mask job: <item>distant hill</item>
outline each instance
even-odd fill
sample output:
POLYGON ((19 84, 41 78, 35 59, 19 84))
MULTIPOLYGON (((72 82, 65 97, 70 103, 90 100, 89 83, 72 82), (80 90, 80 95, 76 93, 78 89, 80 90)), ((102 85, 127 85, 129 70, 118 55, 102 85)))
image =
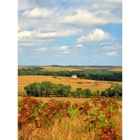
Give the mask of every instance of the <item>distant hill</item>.
POLYGON ((52 71, 56 71, 67 70, 71 71, 76 70, 85 70, 90 69, 88 70, 97 69, 106 69, 116 71, 122 71, 122 66, 96 66, 98 65, 90 66, 86 66, 72 65, 65 66, 57 65, 43 66, 32 65, 28 66, 24 65, 20 65, 19 64, 18 69, 24 69, 22 68, 26 69, 31 68, 29 69, 36 68, 41 68, 45 70, 52 71))

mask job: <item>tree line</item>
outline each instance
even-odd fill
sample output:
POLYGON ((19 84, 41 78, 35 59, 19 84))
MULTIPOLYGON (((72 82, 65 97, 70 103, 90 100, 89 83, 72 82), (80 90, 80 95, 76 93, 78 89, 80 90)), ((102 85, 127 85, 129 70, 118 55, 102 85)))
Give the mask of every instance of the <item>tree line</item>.
POLYGON ((97 80, 113 81, 122 81, 122 72, 120 71, 110 71, 106 69, 105 70, 101 69, 91 70, 73 71, 42 71, 39 69, 32 69, 28 68, 30 69, 18 69, 18 74, 19 76, 24 75, 39 75, 54 76, 64 76, 71 77, 71 75, 75 74, 80 78, 86 79, 97 80))
POLYGON ((54 84, 50 82, 46 81, 45 81, 41 83, 39 83, 35 82, 28 85, 24 87, 25 90, 28 96, 41 97, 48 97, 52 96, 59 97, 75 97, 79 98, 84 97, 88 98, 89 97, 103 96, 110 97, 114 97, 114 96, 118 97, 122 96, 122 86, 118 84, 112 84, 110 88, 106 89, 107 90, 100 92, 99 90, 92 92, 88 87, 87 89, 77 88, 76 91, 71 91, 71 87, 70 85, 54 84))

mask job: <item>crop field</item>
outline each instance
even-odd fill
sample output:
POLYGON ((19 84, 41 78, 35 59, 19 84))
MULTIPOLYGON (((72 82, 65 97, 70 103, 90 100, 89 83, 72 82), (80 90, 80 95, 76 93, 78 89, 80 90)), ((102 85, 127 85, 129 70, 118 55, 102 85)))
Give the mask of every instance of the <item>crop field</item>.
POLYGON ((72 91, 74 91, 77 89, 75 88, 80 88, 84 89, 88 88, 92 90, 90 91, 98 91, 96 90, 102 91, 108 88, 109 88, 112 83, 117 83, 122 84, 122 82, 103 81, 99 81, 83 79, 77 78, 78 79, 73 79, 70 77, 51 76, 18 76, 18 94, 23 95, 27 94, 26 93, 24 89, 25 86, 31 83, 36 82, 41 83, 39 82, 47 81, 51 82, 55 84, 71 85, 70 86, 72 87, 72 91))

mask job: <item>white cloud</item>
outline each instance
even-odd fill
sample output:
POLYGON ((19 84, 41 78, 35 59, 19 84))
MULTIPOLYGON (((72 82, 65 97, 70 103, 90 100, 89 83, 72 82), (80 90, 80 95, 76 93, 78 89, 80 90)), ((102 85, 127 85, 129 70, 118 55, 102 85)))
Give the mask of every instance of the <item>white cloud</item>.
POLYGON ((38 30, 28 31, 29 30, 21 31, 18 33, 18 41, 19 45, 24 46, 22 45, 29 46, 36 46, 44 42, 48 42, 53 40, 54 38, 59 37, 64 37, 77 34, 77 32, 80 32, 80 30, 74 29, 58 29, 54 31, 50 32, 52 31, 46 31, 42 29, 42 31, 38 30))
POLYGON ((109 50, 115 50, 122 49, 122 45, 118 43, 102 43, 99 45, 103 48, 100 49, 109 50))
POLYGON ((21 41, 18 41, 18 45, 23 47, 26 46, 38 46, 42 43, 38 40, 39 41, 33 41, 35 42, 31 41, 33 42, 29 41, 25 41, 27 40, 23 41, 25 40, 21 41))
POLYGON ((57 50, 63 50, 61 51, 66 50, 68 49, 68 46, 62 46, 57 48, 59 49, 57 50))
POLYGON ((69 13, 70 11, 69 15, 66 15, 66 14, 62 16, 59 20, 60 23, 71 24, 83 25, 96 24, 104 24, 107 22, 101 18, 97 17, 87 10, 86 9, 82 10, 84 9, 77 9, 73 11, 70 10, 69 13))
POLYGON ((18 33, 18 37, 20 38, 24 37, 28 37, 31 36, 32 32, 32 31, 25 30, 27 31, 22 31, 18 33))
POLYGON ((28 18, 43 18, 50 17, 53 13, 54 12, 50 9, 49 9, 42 7, 38 8, 40 7, 37 7, 31 10, 26 11, 22 14, 23 18, 24 16, 28 18))
POLYGON ((114 56, 118 53, 114 51, 115 52, 107 52, 106 55, 109 56, 114 56))
POLYGON ((37 33, 36 36, 38 38, 48 38, 57 37, 58 36, 56 32, 50 32, 46 33, 37 33))
POLYGON ((56 50, 57 50, 61 53, 67 54, 70 53, 70 50, 68 46, 60 46, 62 47, 57 47, 56 50))
POLYGON ((82 44, 78 44, 74 47, 78 49, 83 49, 84 48, 82 44))
POLYGON ((86 36, 83 36, 77 39, 78 44, 79 43, 87 41, 100 41, 112 39, 114 38, 108 33, 103 31, 102 29, 97 28, 93 30, 86 36))
POLYGON ((68 36, 78 34, 76 33, 80 31, 79 30, 73 29, 74 30, 66 29, 57 29, 53 32, 49 32, 47 31, 45 32, 44 30, 44 33, 38 32, 36 36, 36 37, 41 38, 46 38, 49 37, 47 38, 52 37, 57 37, 68 36))
MULTIPOLYGON (((119 0, 108 0, 105 2, 102 0, 92 0, 94 1, 88 0, 84 1, 76 0, 75 1, 63 0, 59 2, 55 0, 39 0, 41 1, 35 0, 30 1, 28 0, 19 0, 18 7, 19 5, 18 32, 19 30, 18 37, 18 42, 19 46, 42 46, 46 43, 48 44, 49 41, 55 41, 55 38, 62 37, 67 37, 72 35, 81 36, 77 41, 78 44, 75 46, 73 46, 73 51, 68 48, 64 51, 60 50, 59 51, 67 53, 74 51, 78 51, 78 48, 80 49, 84 48, 81 43, 83 42, 100 41, 113 39, 113 37, 108 33, 102 30, 97 28, 98 26, 102 24, 102 25, 110 23, 121 23, 121 18, 120 13, 121 9, 121 1, 119 0), (88 29, 88 31, 92 29, 95 28, 97 29, 91 31, 90 33, 86 33, 88 29), (67 6, 63 5, 62 2, 68 3, 67 4, 67 6), (49 2, 50 6, 46 4, 49 2), (84 30, 87 29, 86 31, 84 30)), ((71 42, 73 43, 72 45, 76 43, 71 42)), ((64 50, 64 47, 60 46, 63 48, 64 50)))

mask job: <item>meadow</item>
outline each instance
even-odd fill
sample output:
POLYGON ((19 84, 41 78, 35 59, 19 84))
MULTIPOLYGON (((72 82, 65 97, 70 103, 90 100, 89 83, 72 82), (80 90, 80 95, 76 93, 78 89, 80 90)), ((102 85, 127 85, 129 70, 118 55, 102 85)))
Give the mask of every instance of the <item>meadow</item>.
POLYGON ((33 76, 29 76, 25 75, 27 76, 18 76, 18 95, 26 95, 26 93, 24 89, 25 86, 29 84, 34 82, 38 82, 39 84, 39 82, 48 81, 53 83, 56 84, 70 85, 72 87, 72 91, 74 91, 77 89, 75 88, 80 88, 84 89, 89 88, 92 92, 94 91, 98 91, 96 90, 102 91, 110 87, 111 84, 114 83, 122 84, 122 82, 106 81, 100 81, 84 79, 76 78, 78 79, 73 79, 70 77, 53 76, 39 76, 35 75, 33 76))

